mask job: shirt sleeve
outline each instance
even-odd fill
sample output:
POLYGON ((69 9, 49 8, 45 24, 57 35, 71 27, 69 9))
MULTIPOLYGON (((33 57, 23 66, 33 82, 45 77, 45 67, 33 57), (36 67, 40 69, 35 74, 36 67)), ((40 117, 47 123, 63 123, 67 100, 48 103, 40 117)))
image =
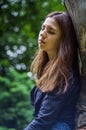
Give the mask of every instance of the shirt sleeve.
POLYGON ((33 118, 35 119, 33 120, 32 121, 24 130, 47 130, 53 126, 57 118, 60 115, 64 105, 65 105, 65 101, 66 103, 68 98, 69 100, 69 98, 73 92, 74 90, 75 92, 75 87, 77 90, 77 87, 75 83, 73 82, 72 81, 69 85, 69 87, 67 91, 63 94, 54 93, 50 92, 52 93, 47 93, 44 98, 42 102, 41 107, 37 116, 38 117, 33 118))

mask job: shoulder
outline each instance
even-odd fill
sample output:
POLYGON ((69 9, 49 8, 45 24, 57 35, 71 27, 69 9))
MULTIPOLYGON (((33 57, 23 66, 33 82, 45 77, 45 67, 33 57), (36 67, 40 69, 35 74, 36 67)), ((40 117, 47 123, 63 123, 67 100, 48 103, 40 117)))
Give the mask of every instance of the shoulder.
POLYGON ((72 94, 77 93, 78 95, 80 88, 80 76, 76 74, 74 70, 72 68, 71 70, 68 77, 69 77, 68 80, 68 87, 66 92, 64 93, 60 93, 58 88, 59 88, 58 84, 57 87, 51 92, 47 92, 45 93, 40 90, 36 85, 34 86, 31 92, 31 99, 35 98, 34 99, 34 100, 38 99, 37 100, 42 98, 42 100, 45 96, 47 100, 48 99, 49 100, 50 99, 54 99, 58 98, 67 97, 72 94))
POLYGON ((37 104, 40 104, 41 103, 43 99, 46 94, 44 93, 35 85, 32 89, 30 93, 30 99, 32 103, 33 106, 37 104))
POLYGON ((47 94, 50 96, 55 98, 58 97, 56 98, 60 97, 62 98, 63 97, 68 97, 72 95, 76 95, 77 93, 77 96, 80 92, 80 88, 81 84, 80 75, 77 75, 75 71, 72 69, 71 70, 69 73, 68 80, 68 87, 66 91, 67 92, 62 93, 60 92, 58 88, 59 88, 58 84, 57 87, 51 92, 47 94))

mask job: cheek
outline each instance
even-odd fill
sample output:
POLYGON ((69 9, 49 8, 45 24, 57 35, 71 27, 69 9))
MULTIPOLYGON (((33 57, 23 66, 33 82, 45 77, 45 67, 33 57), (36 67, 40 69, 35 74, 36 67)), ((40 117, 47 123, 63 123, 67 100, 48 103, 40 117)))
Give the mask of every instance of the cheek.
POLYGON ((61 41, 61 34, 58 34, 58 37, 55 38, 54 43, 56 47, 58 47, 61 41))
POLYGON ((58 48, 60 42, 59 38, 53 38, 52 40, 51 38, 50 45, 51 47, 56 49, 57 48, 58 48))

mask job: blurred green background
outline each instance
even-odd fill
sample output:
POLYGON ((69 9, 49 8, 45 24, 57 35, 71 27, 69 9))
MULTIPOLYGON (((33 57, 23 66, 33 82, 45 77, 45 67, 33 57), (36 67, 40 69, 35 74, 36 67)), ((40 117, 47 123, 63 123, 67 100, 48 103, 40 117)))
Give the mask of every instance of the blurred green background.
POLYGON ((30 65, 33 59, 38 46, 37 43, 37 39, 40 28, 45 16, 49 13, 53 11, 65 11, 65 8, 62 0, 46 0, 48 1, 42 0, 0 0, 0 130, 23 130, 32 119, 33 118, 32 114, 33 110, 31 106, 29 96, 31 88, 34 86, 35 82, 30 71, 30 65))

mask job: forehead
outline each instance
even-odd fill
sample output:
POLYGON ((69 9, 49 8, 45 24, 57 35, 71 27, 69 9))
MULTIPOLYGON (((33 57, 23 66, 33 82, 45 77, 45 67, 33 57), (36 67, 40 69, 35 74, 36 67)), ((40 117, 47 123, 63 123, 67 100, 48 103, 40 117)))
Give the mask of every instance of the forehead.
POLYGON ((58 27, 58 25, 54 18, 49 17, 47 18, 46 18, 43 24, 45 26, 50 27, 54 29, 57 29, 58 27))

